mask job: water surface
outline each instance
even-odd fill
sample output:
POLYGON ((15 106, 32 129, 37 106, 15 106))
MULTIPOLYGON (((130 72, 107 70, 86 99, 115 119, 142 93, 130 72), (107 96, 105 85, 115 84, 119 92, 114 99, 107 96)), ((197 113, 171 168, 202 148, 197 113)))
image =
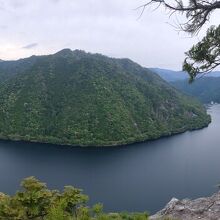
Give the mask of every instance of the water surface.
POLYGON ((46 144, 0 141, 0 191, 12 194, 17 190, 20 180, 28 176, 34 176, 47 183, 50 188, 55 188, 62 189, 64 185, 72 185, 84 189, 84 192, 89 195, 91 204, 98 202, 103 202, 106 211, 120 211, 124 210, 133 211, 141 211, 148 210, 152 213, 162 208, 172 197, 183 198, 194 198, 203 196, 207 196, 218 190, 216 186, 220 181, 220 105, 214 105, 208 110, 212 117, 212 122, 209 127, 198 131, 188 132, 178 135, 149 142, 130 145, 122 147, 102 148, 84 148, 60 146, 46 144))

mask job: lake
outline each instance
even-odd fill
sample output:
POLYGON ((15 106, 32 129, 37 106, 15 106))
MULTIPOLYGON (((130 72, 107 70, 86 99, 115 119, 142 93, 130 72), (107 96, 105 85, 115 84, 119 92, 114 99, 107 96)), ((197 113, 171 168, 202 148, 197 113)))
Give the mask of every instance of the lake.
POLYGON ((214 105, 208 110, 212 117, 212 122, 208 128, 191 132, 188 132, 170 137, 148 142, 129 145, 130 146, 103 148, 85 148, 32 143, 0 141, 0 191, 12 194, 18 189, 19 184, 22 179, 28 176, 35 176, 48 184, 48 187, 62 189, 64 185, 73 185, 83 189, 85 193, 89 195, 90 199, 90 204, 97 202, 103 203, 106 211, 143 211, 147 210, 153 213, 164 207, 164 206, 172 197, 183 198, 193 198, 210 195, 218 190, 216 186, 220 181, 220 105, 214 105))

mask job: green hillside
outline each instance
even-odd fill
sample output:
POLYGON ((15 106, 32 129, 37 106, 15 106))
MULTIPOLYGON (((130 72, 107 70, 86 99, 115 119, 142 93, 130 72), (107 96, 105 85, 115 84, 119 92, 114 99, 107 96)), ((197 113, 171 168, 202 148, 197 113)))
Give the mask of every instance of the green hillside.
POLYGON ((155 74, 128 59, 116 59, 97 54, 91 54, 78 50, 72 51, 67 48, 55 54, 47 56, 33 56, 26 59, 15 61, 6 61, 0 62, 0 137, 4 139, 36 141, 60 144, 81 145, 94 145, 98 146, 123 144, 152 139, 163 136, 203 127, 208 125, 210 119, 202 105, 193 99, 183 95, 155 74))
POLYGON ((177 81, 172 83, 176 88, 184 92, 189 95, 193 96, 199 99, 201 102, 206 103, 215 102, 220 103, 220 77, 204 77, 194 81, 192 84, 189 84, 188 81, 177 81))

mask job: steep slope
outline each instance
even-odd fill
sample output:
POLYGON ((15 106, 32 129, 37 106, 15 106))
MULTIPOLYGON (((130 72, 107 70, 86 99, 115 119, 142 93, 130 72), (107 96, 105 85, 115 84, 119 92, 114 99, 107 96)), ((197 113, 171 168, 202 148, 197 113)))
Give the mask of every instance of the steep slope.
POLYGON ((204 127, 210 122, 210 118, 200 103, 188 97, 181 94, 175 89, 170 86, 157 75, 133 62, 127 59, 115 59, 97 54, 92 54, 77 50, 73 51, 66 49, 53 55, 36 57, 23 60, 21 67, 18 62, 14 64, 19 71, 15 71, 3 81, 0 90, 0 137, 6 139, 23 140, 76 145, 94 145, 98 146, 123 144, 152 139, 171 134, 204 127))
POLYGON ((199 99, 201 102, 206 103, 215 102, 220 103, 220 77, 205 77, 196 80, 191 84, 188 83, 188 81, 177 81, 172 83, 173 86, 187 94, 195 97, 199 99))

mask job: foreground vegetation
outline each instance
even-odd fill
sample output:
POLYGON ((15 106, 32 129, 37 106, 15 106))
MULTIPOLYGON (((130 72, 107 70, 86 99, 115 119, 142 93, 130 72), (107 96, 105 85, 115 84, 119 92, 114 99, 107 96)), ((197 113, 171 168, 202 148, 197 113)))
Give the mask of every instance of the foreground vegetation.
POLYGON ((91 208, 86 205, 86 203, 88 200, 88 196, 84 195, 80 189, 77 189, 71 186, 66 186, 62 192, 55 190, 49 190, 46 186, 46 184, 41 182, 34 177, 30 177, 23 180, 21 184, 22 190, 17 192, 14 196, 6 195, 2 193, 0 195, 0 219, 3 220, 112 220, 147 220, 148 217, 147 213, 113 213, 107 214, 103 212, 103 208, 102 204, 96 204, 91 208))
POLYGON ((201 104, 193 99, 183 95, 164 81, 156 74, 127 59, 115 59, 100 55, 65 49, 55 54, 47 56, 33 56, 26 59, 15 61, 6 61, 0 62, 0 139, 21 140, 74 145, 88 146, 92 145, 98 146, 117 145, 153 139, 185 131, 205 127, 210 122, 210 118, 201 104))

